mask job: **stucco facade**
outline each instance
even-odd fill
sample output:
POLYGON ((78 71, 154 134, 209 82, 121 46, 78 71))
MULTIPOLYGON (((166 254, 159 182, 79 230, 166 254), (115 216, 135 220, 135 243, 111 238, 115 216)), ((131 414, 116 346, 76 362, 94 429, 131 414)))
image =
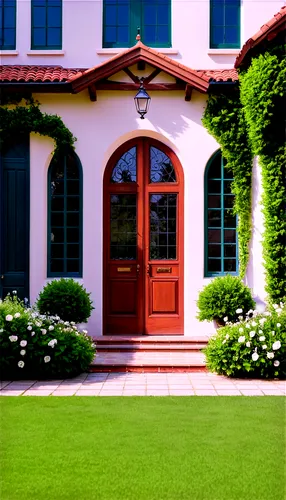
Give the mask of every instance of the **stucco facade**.
MULTIPOLYGON (((213 325, 200 322, 196 319, 196 302, 199 292, 210 279, 204 277, 204 179, 206 164, 219 146, 203 126, 201 121, 208 95, 193 90, 190 102, 184 101, 184 91, 163 92, 150 91, 151 105, 145 120, 139 119, 134 106, 134 92, 123 91, 97 91, 97 102, 91 102, 88 91, 84 90, 76 95, 35 93, 34 97, 41 103, 41 110, 47 113, 59 115, 76 138, 75 149, 83 168, 83 274, 80 280, 91 293, 95 308, 89 322, 89 332, 95 335, 101 335, 103 330, 103 264, 103 176, 108 161, 117 148, 134 137, 150 137, 169 147, 178 157, 184 172, 184 334, 189 336, 213 332, 213 325)), ((15 51, 0 52, 2 64, 16 65, 60 65, 67 68, 87 68, 96 66, 121 49, 102 49, 102 2, 95 2, 63 1, 63 49, 59 51, 30 51, 30 2, 19 1, 17 19, 17 46, 15 51)), ((232 68, 238 50, 221 50, 209 49, 209 7, 206 1, 193 2, 172 0, 172 48, 162 50, 163 53, 183 64, 195 69, 217 69, 232 68)), ((47 281, 47 193, 47 175, 54 145, 52 140, 33 133, 30 138, 30 300, 34 303, 39 292, 47 281)), ((255 160, 253 172, 253 234, 246 280, 258 302, 263 302, 265 298, 261 243, 263 220, 260 207, 261 185, 259 166, 255 160)), ((261 24, 283 5, 282 1, 258 1, 244 0, 242 4, 241 31, 242 43, 258 29, 261 24)), ((153 82, 176 82, 173 77, 161 71, 153 82)), ((110 77, 115 81, 128 81, 127 75, 121 72, 110 77)), ((148 74, 153 70, 147 64, 144 74, 148 74)), ((136 75, 137 67, 130 68, 136 75)))

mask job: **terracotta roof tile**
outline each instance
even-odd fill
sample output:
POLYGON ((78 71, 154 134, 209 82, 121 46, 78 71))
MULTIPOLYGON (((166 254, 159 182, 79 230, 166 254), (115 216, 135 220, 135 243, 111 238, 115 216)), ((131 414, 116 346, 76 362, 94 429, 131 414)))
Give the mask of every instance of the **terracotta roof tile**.
POLYGON ((238 75, 237 70, 233 69, 216 69, 214 70, 197 70, 196 72, 200 74, 208 79, 208 82, 234 82, 238 81, 238 75))
POLYGON ((286 28, 286 5, 284 5, 279 12, 274 15, 270 20, 261 27, 259 31, 246 41, 236 59, 234 67, 237 68, 245 61, 247 55, 250 56, 249 52, 256 46, 266 39, 271 40, 276 37, 278 33, 286 28))
POLYGON ((73 77, 80 74, 84 71, 76 68, 64 68, 60 66, 53 66, 31 65, 27 66, 13 65, 2 65, 0 68, 0 81, 5 83, 8 82, 27 82, 37 82, 41 83, 46 82, 68 82, 73 77))

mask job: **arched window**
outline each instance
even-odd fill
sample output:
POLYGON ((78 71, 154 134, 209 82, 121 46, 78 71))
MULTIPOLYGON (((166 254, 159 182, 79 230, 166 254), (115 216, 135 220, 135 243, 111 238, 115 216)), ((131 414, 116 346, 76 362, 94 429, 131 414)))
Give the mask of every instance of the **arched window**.
POLYGON ((226 168, 226 161, 222 156, 220 150, 212 156, 208 163, 205 174, 205 276, 211 276, 238 273, 238 253, 237 228, 237 217, 233 212, 234 196, 231 191, 231 186, 233 179, 233 175, 231 171, 226 168))
POLYGON ((66 155, 52 160, 48 172, 48 252, 47 275, 51 277, 67 276, 74 277, 82 277, 82 168, 78 157, 73 153, 66 155))

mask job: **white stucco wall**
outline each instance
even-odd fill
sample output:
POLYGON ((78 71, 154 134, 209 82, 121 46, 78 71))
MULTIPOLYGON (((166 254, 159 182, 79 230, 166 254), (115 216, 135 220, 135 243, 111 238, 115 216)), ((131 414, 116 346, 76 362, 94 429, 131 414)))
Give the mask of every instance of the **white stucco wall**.
MULTIPOLYGON (((63 0, 63 46, 61 51, 31 51, 31 1, 17 0, 17 32, 16 51, 0 51, 0 63, 5 64, 43 64, 85 68, 92 67, 107 59, 114 50, 107 49, 102 51, 102 0, 63 0)), ((172 50, 164 49, 170 56, 195 69, 229 68, 233 66, 238 50, 209 50, 209 26, 210 22, 209 9, 209 2, 205 0, 172 0, 172 50)), ((241 45, 250 37, 284 5, 284 0, 241 0, 241 45)))
MULTIPOLYGON (((210 280, 204 278, 204 175, 205 167, 211 155, 218 149, 218 145, 202 125, 201 118, 207 97, 194 91, 191 102, 184 102, 184 92, 160 93, 154 91, 149 113, 144 121, 137 118, 134 106, 133 93, 125 92, 98 92, 98 101, 93 103, 89 100, 88 93, 85 92, 75 96, 63 95, 48 95, 34 96, 40 100, 42 111, 59 114, 67 126, 77 138, 76 151, 81 161, 83 170, 83 284, 92 294, 95 306, 89 325, 90 332, 97 335, 102 333, 102 262, 103 240, 102 236, 103 196, 102 185, 104 170, 109 158, 119 145, 136 136, 153 137, 166 144, 176 153, 184 169, 185 183, 185 286, 184 294, 185 310, 185 335, 194 335, 213 332, 213 326, 208 323, 201 323, 196 320, 196 302, 199 290, 210 280)), ((46 280, 47 254, 47 172, 53 147, 52 140, 32 133, 30 158, 31 164, 31 233, 30 282, 31 300, 34 301, 46 280)), ((263 296, 263 284, 258 277, 263 270, 257 267, 257 260, 261 259, 259 240, 261 225, 260 210, 256 196, 254 217, 255 233, 251 253, 251 262, 249 266, 249 284, 258 296, 263 296)), ((254 193, 261 189, 258 171, 254 176, 254 193)))

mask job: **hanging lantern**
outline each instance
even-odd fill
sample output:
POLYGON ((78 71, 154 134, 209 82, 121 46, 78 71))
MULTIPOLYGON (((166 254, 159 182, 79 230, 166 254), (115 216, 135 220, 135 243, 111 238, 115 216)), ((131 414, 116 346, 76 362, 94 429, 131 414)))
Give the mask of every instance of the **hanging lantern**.
POLYGON ((145 89, 143 84, 144 80, 143 76, 140 80, 140 86, 138 91, 135 97, 134 98, 136 109, 141 119, 144 119, 144 117, 148 111, 151 99, 151 98, 145 89))

